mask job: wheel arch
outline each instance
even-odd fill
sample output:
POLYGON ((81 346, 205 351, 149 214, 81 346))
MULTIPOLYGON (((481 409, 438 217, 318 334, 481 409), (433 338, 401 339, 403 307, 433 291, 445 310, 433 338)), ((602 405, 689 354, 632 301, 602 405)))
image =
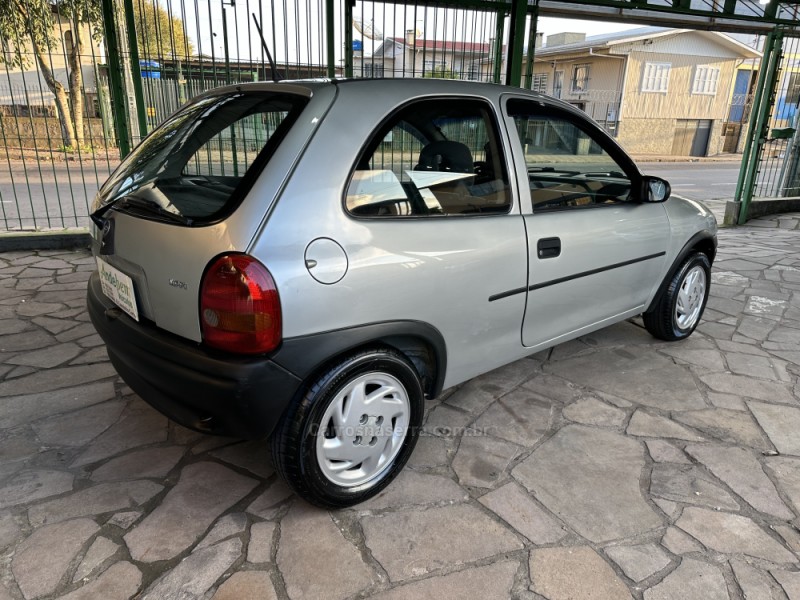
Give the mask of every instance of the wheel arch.
POLYGON ((658 304, 663 295, 666 291, 672 278, 689 255, 695 252, 701 252, 706 255, 712 265, 716 256, 717 246, 717 240, 715 234, 705 231, 693 235, 676 256, 658 287, 645 312, 651 312, 658 304))
POLYGON ((324 371, 332 364, 346 355, 373 347, 391 347, 404 355, 412 364, 419 374, 426 397, 433 398, 441 393, 446 372, 447 352, 443 336, 436 328, 424 322, 407 320, 376 323, 293 338, 286 340, 273 358, 275 362, 305 381, 313 380, 315 375, 324 371))

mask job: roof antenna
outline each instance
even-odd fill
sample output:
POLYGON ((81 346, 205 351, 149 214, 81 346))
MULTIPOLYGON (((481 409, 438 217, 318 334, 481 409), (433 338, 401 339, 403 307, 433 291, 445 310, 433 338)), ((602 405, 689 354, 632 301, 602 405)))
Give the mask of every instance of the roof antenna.
POLYGON ((278 74, 276 66, 274 61, 268 48, 263 34, 262 29, 258 21, 255 13, 251 13, 254 22, 260 37, 262 45, 270 64, 271 72, 273 81, 276 82, 280 81, 281 79, 278 74))

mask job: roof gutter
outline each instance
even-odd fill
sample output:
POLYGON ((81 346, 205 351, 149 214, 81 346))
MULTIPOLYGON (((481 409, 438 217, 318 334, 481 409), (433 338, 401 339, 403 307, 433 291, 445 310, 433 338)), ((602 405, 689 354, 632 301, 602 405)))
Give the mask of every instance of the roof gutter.
POLYGON ((608 53, 610 54, 599 54, 595 52, 593 47, 590 47, 588 52, 589 56, 595 56, 612 58, 625 60, 626 56, 627 55, 615 55, 608 53))

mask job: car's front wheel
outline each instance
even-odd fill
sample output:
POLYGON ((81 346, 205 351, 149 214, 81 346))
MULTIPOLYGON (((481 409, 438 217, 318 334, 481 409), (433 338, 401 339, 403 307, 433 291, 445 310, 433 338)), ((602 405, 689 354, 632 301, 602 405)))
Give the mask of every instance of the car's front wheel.
POLYGON ((665 291, 652 309, 643 315, 644 324, 648 331, 657 338, 669 341, 679 340, 688 337, 698 325, 708 299, 711 267, 708 257, 699 251, 687 257, 670 281, 665 291))
POLYGON ((354 505, 375 495, 390 483, 403 467, 414 448, 422 420, 424 401, 420 379, 414 366, 401 354, 391 349, 373 349, 354 354, 341 360, 316 379, 300 401, 290 407, 272 437, 272 451, 277 470, 292 488, 307 501, 328 508, 339 508, 354 505))

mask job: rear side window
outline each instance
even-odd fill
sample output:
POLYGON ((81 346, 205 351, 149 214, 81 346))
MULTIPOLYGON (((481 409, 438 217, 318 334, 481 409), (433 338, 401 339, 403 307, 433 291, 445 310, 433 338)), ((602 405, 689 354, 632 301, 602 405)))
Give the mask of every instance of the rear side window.
POLYGON ((466 99, 439 99, 418 101, 406 106, 391 117, 375 132, 362 154, 352 175, 345 199, 346 210, 354 216, 375 217, 391 217, 492 214, 509 213, 511 202, 505 160, 501 152, 494 119, 488 105, 481 101, 466 99))
POLYGON ((214 220, 231 212, 252 183, 306 103, 306 99, 295 95, 253 91, 232 93, 206 98, 187 107, 171 117, 141 143, 125 160, 104 186, 99 195, 100 205, 119 200, 118 208, 151 216, 175 216, 188 224, 214 220))

